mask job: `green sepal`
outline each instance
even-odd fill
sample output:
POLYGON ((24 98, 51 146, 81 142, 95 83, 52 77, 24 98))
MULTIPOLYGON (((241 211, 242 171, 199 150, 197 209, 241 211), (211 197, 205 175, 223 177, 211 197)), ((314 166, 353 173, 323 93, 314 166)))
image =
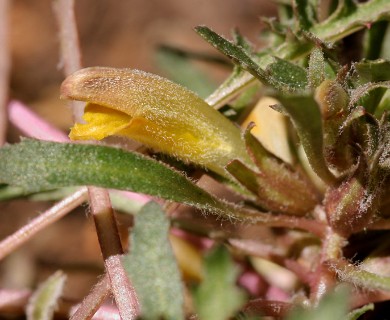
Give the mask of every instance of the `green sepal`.
MULTIPOLYGON (((255 172, 243 164, 241 161, 237 160, 233 160, 226 166, 226 170, 239 182, 247 189, 253 193, 254 194, 258 196, 258 192, 260 187, 256 172, 255 172)), ((268 209, 270 208, 265 208, 268 209)))
POLYGON ((266 150, 258 140, 254 138, 250 132, 252 125, 249 126, 244 135, 249 154, 252 158, 258 168, 258 172, 253 171, 241 162, 237 160, 233 160, 227 165, 226 170, 240 182, 245 187, 257 196, 257 203, 262 207, 270 211, 295 215, 301 215, 305 214, 313 209, 317 202, 317 196, 313 186, 302 175, 297 172, 289 165, 266 150))
POLYGON ((357 62, 353 64, 352 69, 353 73, 351 79, 357 86, 365 84, 371 82, 376 82, 390 80, 390 60, 378 59, 372 61, 368 60, 364 60, 357 62))
POLYGON ((351 98, 350 103, 350 107, 357 105, 355 104, 363 105, 368 112, 373 113, 375 112, 378 105, 380 101, 385 93, 390 87, 390 81, 382 81, 380 82, 371 82, 360 86, 353 90, 350 95, 351 98))
POLYGON ((368 164, 362 155, 355 171, 337 187, 331 188, 327 191, 324 202, 326 212, 329 224, 336 232, 343 236, 348 237, 352 234, 363 230, 370 223, 377 208, 379 191, 375 184, 377 176, 369 171, 368 164))
POLYGON ((377 109, 381 110, 386 105, 385 100, 388 100, 388 92, 386 84, 390 79, 390 61, 382 59, 372 60, 363 60, 353 64, 351 75, 348 80, 351 82, 355 89, 352 94, 353 96, 352 100, 355 104, 357 103, 364 106, 368 112, 374 113, 377 109), (376 84, 382 82, 384 82, 384 86, 376 84))

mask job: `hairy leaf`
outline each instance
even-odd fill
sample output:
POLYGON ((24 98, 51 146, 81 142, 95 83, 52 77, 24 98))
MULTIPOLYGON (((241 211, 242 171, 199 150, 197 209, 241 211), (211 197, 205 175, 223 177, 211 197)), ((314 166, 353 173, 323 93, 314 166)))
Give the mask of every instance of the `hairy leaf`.
POLYGON ((189 180, 180 174, 160 163, 140 155, 115 148, 103 146, 59 143, 31 140, 24 140, 16 145, 8 145, 0 149, 0 182, 21 188, 27 193, 45 191, 61 187, 83 185, 92 185, 117 189, 130 190, 184 203, 205 209, 212 208, 216 202, 209 194, 196 186, 189 180))
POLYGON ((320 85, 325 79, 325 66, 324 55, 320 48, 315 48, 311 53, 310 55, 308 73, 308 79, 310 88, 314 89, 320 85))
POLYGON ((365 314, 366 312, 374 310, 374 305, 375 304, 371 303, 359 308, 354 310, 348 313, 346 317, 346 320, 355 320, 359 319, 361 315, 365 314))
POLYGON ((354 82, 358 82, 358 85, 362 85, 370 82, 374 82, 390 80, 390 61, 381 59, 379 59, 374 61, 370 61, 364 60, 353 64, 353 68, 354 72, 353 77, 354 82))
POLYGON ((314 4, 313 1, 307 0, 294 0, 293 3, 294 10, 296 18, 298 22, 297 30, 302 30, 300 29, 308 30, 316 21, 316 14, 315 9, 316 9, 314 4))
POLYGON ((340 320, 345 319, 347 312, 347 297, 348 299, 347 290, 343 287, 338 290, 326 296, 321 300, 319 305, 315 308, 306 310, 300 309, 293 311, 291 315, 286 320, 314 320, 312 319, 321 320, 340 320))
POLYGON ((62 271, 58 271, 50 277, 43 283, 40 286, 34 293, 29 300, 27 308, 27 320, 48 320, 53 319, 54 312, 57 306, 58 300, 62 293, 66 279, 66 275, 62 271))
POLYGON ((131 244, 130 253, 124 257, 124 265, 135 288, 141 305, 141 313, 142 319, 172 319, 176 320, 184 319, 183 305, 184 306, 183 290, 180 273, 168 239, 169 225, 169 221, 164 212, 158 204, 154 202, 148 202, 141 210, 135 219, 135 226, 131 233, 131 244))
POLYGON ((282 59, 275 57, 275 61, 269 65, 266 70, 271 80, 272 85, 281 91, 292 91, 300 89, 302 90, 306 88, 307 84, 307 78, 306 71, 302 68, 292 63, 282 59))
POLYGON ((281 108, 291 119, 296 129, 310 164, 315 173, 324 181, 331 184, 335 182, 335 178, 328 168, 324 158, 323 149, 322 120, 319 108, 313 97, 309 95, 287 95, 275 94, 276 97, 282 104, 281 108))
POLYGON ((200 35, 217 49, 230 58, 262 82, 268 84, 269 80, 265 72, 248 54, 245 49, 227 40, 213 31, 207 27, 203 26, 199 26, 195 28, 196 32, 200 35))
MULTIPOLYGON (((309 32, 314 36, 324 42, 334 42, 340 39, 366 27, 371 22, 389 18, 390 14, 390 2, 387 0, 372 0, 355 6, 352 0, 340 1, 340 6, 333 15, 321 23, 317 24, 310 28, 309 32)), ((265 69, 272 61, 271 56, 275 56, 283 59, 292 60, 309 54, 313 47, 312 43, 304 43, 285 41, 276 48, 271 50, 267 48, 256 55, 260 56, 257 63, 261 68, 265 69)), ((207 100, 210 105, 220 105, 249 85, 253 83, 255 77, 250 74, 244 73, 239 77, 233 77, 229 80, 229 84, 225 83, 212 94, 207 100)), ((203 27, 199 27, 196 31, 202 30, 202 36, 211 43, 212 39, 208 39, 207 28, 203 27)), ((289 5, 292 2, 288 1, 289 5)))
POLYGON ((310 31, 322 40, 331 41, 336 41, 365 27, 369 23, 373 21, 377 21, 390 18, 390 2, 387 0, 373 0, 356 5, 353 0, 346 0, 344 1, 340 1, 339 6, 335 13, 326 20, 319 24, 317 24, 310 29, 310 31))
POLYGON ((196 309, 200 320, 225 320, 230 318, 241 307, 244 302, 244 297, 243 293, 236 285, 237 270, 227 250, 223 247, 218 247, 206 258, 205 267, 205 276, 201 285, 195 290, 194 294, 196 309))

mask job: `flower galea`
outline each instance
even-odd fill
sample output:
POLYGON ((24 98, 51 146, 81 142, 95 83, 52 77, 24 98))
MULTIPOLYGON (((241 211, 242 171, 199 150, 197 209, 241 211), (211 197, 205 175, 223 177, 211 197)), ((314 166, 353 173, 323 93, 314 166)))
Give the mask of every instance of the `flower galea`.
POLYGON ((240 129, 191 91, 162 77, 137 70, 100 67, 93 67, 80 70, 68 77, 62 84, 61 93, 63 98, 83 101, 87 102, 83 118, 86 124, 76 123, 70 133, 70 139, 75 140, 99 140, 112 135, 124 136, 140 142, 160 152, 169 154, 186 162, 192 162, 222 175, 226 175, 224 167, 231 159, 238 159, 251 166, 251 161, 246 152, 245 145, 242 139, 240 129))

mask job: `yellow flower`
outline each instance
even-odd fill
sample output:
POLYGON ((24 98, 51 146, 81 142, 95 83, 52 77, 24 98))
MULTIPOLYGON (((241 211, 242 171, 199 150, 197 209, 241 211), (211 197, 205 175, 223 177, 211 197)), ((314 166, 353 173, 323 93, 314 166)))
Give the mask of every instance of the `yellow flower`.
POLYGON ((224 167, 231 159, 238 159, 252 167, 252 163, 247 154, 244 143, 242 139, 240 129, 191 91, 162 77, 136 70, 98 67, 81 69, 67 78, 63 83, 61 89, 62 97, 87 102, 84 115, 85 124, 76 123, 70 133, 70 138, 74 140, 85 140, 94 139, 99 140, 112 135, 125 136, 140 142, 158 151, 172 155, 186 162, 193 162, 220 174, 226 175, 224 167))

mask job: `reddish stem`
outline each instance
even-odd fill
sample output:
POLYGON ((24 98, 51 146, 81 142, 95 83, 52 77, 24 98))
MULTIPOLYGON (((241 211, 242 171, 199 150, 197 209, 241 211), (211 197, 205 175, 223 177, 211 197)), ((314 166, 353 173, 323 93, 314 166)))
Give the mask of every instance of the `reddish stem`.
MULTIPOLYGON (((61 64, 63 65, 65 75, 69 75, 82 68, 81 53, 74 10, 74 0, 55 0, 53 3, 53 10, 56 16, 56 19, 58 24, 60 41, 61 64)), ((74 115, 76 121, 81 121, 84 108, 84 103, 74 102, 72 104, 74 115)))
POLYGON ((14 314, 18 313, 25 308, 26 305, 31 295, 31 291, 29 290, 9 290, 5 289, 7 290, 0 290, 0 309, 2 313, 14 314))
POLYGON ((310 300, 315 307, 318 304, 322 297, 332 289, 336 283, 336 276, 334 271, 329 268, 328 261, 333 260, 339 260, 342 256, 342 247, 347 243, 345 239, 336 233, 329 227, 325 238, 322 243, 321 253, 321 257, 318 265, 316 269, 312 274, 313 278, 313 282, 311 284, 310 300))
POLYGON ((91 292, 84 298, 83 302, 79 305, 77 309, 70 318, 70 320, 84 320, 91 319, 96 312, 102 304, 110 292, 110 288, 109 279, 105 275, 93 288, 91 292))
POLYGON ((67 197, 40 215, 8 237, 0 242, 0 260, 33 237, 37 233, 58 220, 87 200, 87 188, 83 187, 73 194, 67 197))
POLYGON ((62 132, 48 123, 37 115, 26 106, 18 101, 11 101, 8 106, 8 113, 9 121, 20 131, 27 136, 42 140, 46 140, 60 142, 68 142, 69 140, 67 136, 62 132))
MULTIPOLYGON (((106 270, 111 282, 111 286, 114 297, 122 319, 135 319, 139 309, 139 305, 133 288, 125 272, 121 263, 120 256, 123 252, 116 222, 107 190, 101 188, 89 187, 88 189, 91 209, 94 219, 100 246, 105 262, 106 270)), ((57 0, 54 4, 54 10, 56 14, 60 32, 61 52, 65 74, 68 75, 81 68, 81 55, 74 12, 74 0, 57 0)), ((73 102, 72 105, 74 117, 77 122, 82 122, 83 104, 73 102)))
POLYGON ((110 280, 113 294, 122 319, 135 319, 139 311, 139 304, 134 289, 129 280, 121 262, 120 256, 123 254, 123 251, 115 218, 107 190, 95 187, 89 187, 89 192, 91 211, 94 218, 96 228, 99 242, 105 263, 106 270, 110 280))
POLYGON ((256 299, 248 302, 244 307, 242 311, 246 314, 250 316, 267 316, 281 318, 285 316, 291 309, 292 305, 288 303, 279 301, 272 301, 261 299, 256 299))

